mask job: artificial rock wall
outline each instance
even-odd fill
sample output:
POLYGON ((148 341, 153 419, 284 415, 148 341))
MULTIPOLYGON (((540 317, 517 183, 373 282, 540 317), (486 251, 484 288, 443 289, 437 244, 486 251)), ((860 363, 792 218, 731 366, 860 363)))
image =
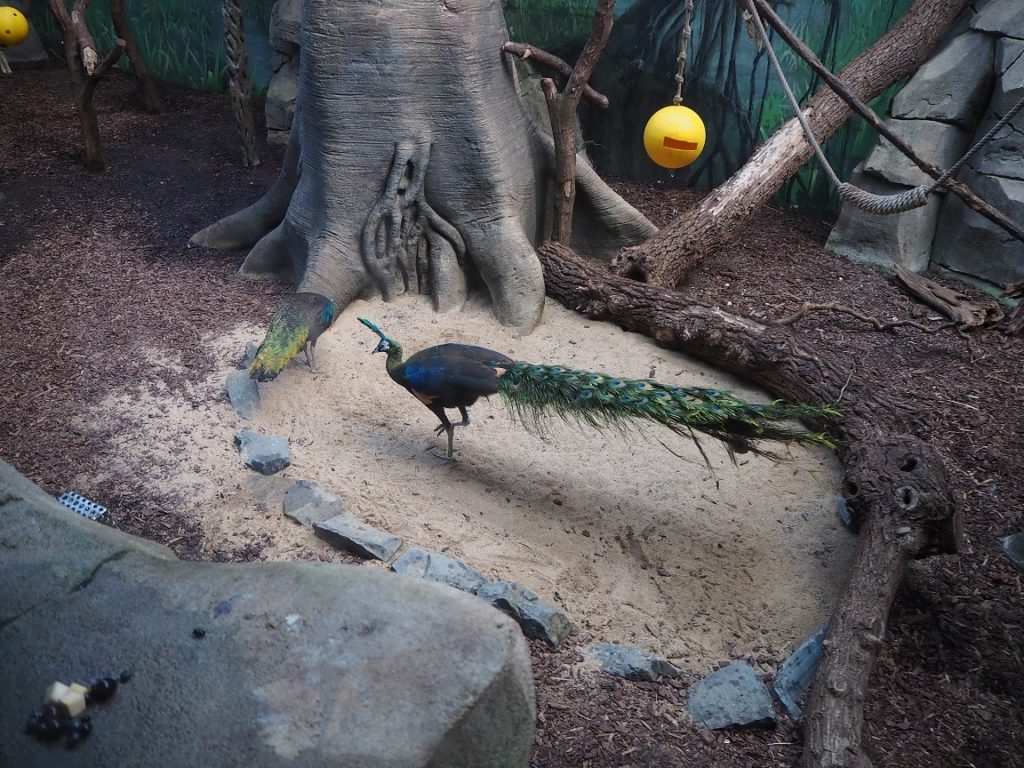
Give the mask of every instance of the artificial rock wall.
MULTIPOLYGON (((887 124, 924 158, 944 169, 951 166, 1024 96, 1024 0, 992 0, 982 3, 893 99, 887 124)), ((924 207, 897 215, 879 216, 845 205, 827 243, 828 249, 857 260, 888 265, 899 263, 915 272, 938 266, 1000 285, 1024 279, 1024 244, 985 218, 967 208, 957 195, 938 190, 924 207)), ((1024 223, 1024 114, 1023 110, 962 168, 955 177, 969 186, 976 194, 1018 222, 1024 223)), ((882 138, 867 159, 856 168, 850 182, 877 194, 895 194, 931 179, 882 138)))

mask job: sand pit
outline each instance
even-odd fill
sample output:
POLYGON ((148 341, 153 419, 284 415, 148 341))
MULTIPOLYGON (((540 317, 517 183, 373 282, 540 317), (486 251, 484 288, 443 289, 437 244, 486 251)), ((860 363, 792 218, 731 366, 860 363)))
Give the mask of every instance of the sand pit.
MULTIPOLYGON (((317 373, 298 362, 261 389, 262 411, 248 423, 234 412, 223 393, 224 377, 238 365, 246 341, 261 338, 261 328, 242 326, 227 336, 206 340, 222 363, 202 388, 186 397, 140 387, 113 394, 90 418, 100 422, 128 415, 131 426, 112 448, 110 476, 137 475, 156 491, 178 495, 200 524, 211 551, 260 541, 267 559, 332 558, 331 549, 279 513, 279 492, 294 479, 310 479, 340 496, 347 511, 418 546, 457 557, 491 578, 516 580, 562 608, 586 636, 643 646, 693 670, 745 655, 764 663, 776 662, 821 624, 832 608, 851 558, 855 538, 840 527, 831 508, 842 475, 831 452, 792 447, 785 462, 747 455, 732 464, 725 449, 709 439, 704 442, 711 470, 691 441, 657 428, 626 434, 586 430, 554 422, 541 438, 514 424, 497 397, 471 408, 472 426, 456 431, 456 462, 441 462, 430 449, 443 449, 445 437, 434 437, 435 416, 386 376, 383 355, 370 355, 378 339, 355 320, 369 316, 410 353, 441 341, 459 341, 494 348, 517 359, 560 364, 632 377, 654 376, 663 382, 728 388, 750 399, 767 400, 766 394, 612 325, 592 322, 549 301, 541 327, 524 338, 499 325, 484 306, 471 306, 458 315, 436 315, 424 299, 409 297, 393 303, 355 302, 319 341, 317 373), (241 427, 284 436, 291 441, 293 466, 268 480, 244 468, 232 441, 241 427)), ((154 365, 174 365, 154 354, 154 365)))

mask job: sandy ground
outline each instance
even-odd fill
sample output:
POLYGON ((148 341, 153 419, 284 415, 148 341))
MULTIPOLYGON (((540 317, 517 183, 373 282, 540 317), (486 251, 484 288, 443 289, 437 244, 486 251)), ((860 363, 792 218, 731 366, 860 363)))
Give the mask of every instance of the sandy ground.
MULTIPOLYGON (((352 304, 318 344, 318 371, 296 362, 274 381, 261 386, 262 410, 251 423, 236 415, 223 394, 224 377, 239 365, 246 341, 261 339, 261 329, 243 325, 227 336, 206 340, 224 365, 187 398, 143 386, 111 395, 91 418, 100 421, 128 415, 134 425, 114 444, 110 475, 140 475, 159 492, 180 495, 199 520, 209 547, 238 547, 257 540, 266 559, 334 558, 329 547, 280 513, 280 493, 294 479, 310 479, 339 495, 347 511, 418 546, 458 557, 490 578, 516 580, 560 606, 577 626, 597 640, 635 644, 665 655, 681 666, 698 669, 744 654, 766 665, 778 660, 821 624, 830 611, 850 561, 855 538, 840 527, 831 508, 841 477, 838 463, 828 451, 779 448, 786 461, 742 455, 734 466, 724 448, 706 439, 710 470, 691 441, 656 428, 622 434, 553 423, 541 437, 512 422, 497 397, 471 408, 472 426, 456 431, 456 462, 438 460, 445 438, 432 436, 436 417, 386 376, 383 356, 370 354, 378 339, 355 320, 369 316, 410 353, 445 340, 491 346, 515 358, 638 377, 653 375, 663 382, 729 388, 755 400, 766 396, 725 375, 609 324, 595 323, 548 302, 542 326, 524 338, 498 325, 486 307, 470 306, 459 315, 435 315, 424 298, 407 297, 389 305, 377 300, 352 304), (266 479, 243 467, 232 438, 242 427, 287 437, 291 442, 293 466, 266 479)), ((175 365, 154 354, 153 365, 175 365)))

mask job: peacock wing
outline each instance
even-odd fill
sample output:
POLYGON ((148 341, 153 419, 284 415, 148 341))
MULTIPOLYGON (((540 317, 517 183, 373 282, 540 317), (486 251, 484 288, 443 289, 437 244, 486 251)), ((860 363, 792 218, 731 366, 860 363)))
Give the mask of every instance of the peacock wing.
POLYGON ((404 363, 402 371, 403 384, 416 392, 439 399, 448 407, 471 404, 479 397, 497 393, 501 372, 494 365, 511 362, 510 358, 495 351, 469 345, 455 344, 443 344, 423 350, 415 354, 404 363))

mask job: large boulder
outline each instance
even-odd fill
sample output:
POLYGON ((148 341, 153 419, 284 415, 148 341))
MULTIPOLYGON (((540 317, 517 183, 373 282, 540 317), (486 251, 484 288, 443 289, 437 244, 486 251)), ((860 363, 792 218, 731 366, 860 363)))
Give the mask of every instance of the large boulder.
MULTIPOLYGON (((912 271, 919 272, 927 269, 931 256, 931 244, 942 203, 943 194, 937 193, 930 196, 926 205, 899 215, 880 215, 866 212, 850 204, 844 204, 839 218, 826 243, 826 249, 850 259, 889 267, 897 263, 912 271)), ((907 191, 908 186, 893 183, 864 172, 863 167, 859 166, 852 172, 850 181, 857 187, 878 195, 892 195, 907 191)))
MULTIPOLYGON (((890 118, 884 121, 893 132, 915 149, 920 157, 944 169, 948 168, 961 158, 970 140, 970 132, 951 124, 922 119, 904 120, 890 118)), ((931 182, 932 178, 886 140, 880 139, 864 163, 863 170, 895 184, 913 187, 931 182)))
POLYGON ((529 656, 517 624, 479 600, 433 583, 366 568, 315 563, 216 564, 180 562, 166 549, 74 515, 4 463, 0 464, 0 678, 5 682, 0 704, 0 764, 28 768, 53 766, 142 765, 166 768, 188 765, 425 767, 458 766, 526 766, 533 733, 534 707, 529 656), (94 733, 73 752, 59 743, 41 743, 21 731, 51 682, 81 682, 128 668, 134 673, 109 702, 89 707, 94 733))
POLYGON ((912 118, 949 122, 967 129, 973 129, 988 102, 993 80, 992 64, 994 53, 994 41, 992 36, 981 32, 969 31, 955 37, 919 68, 907 84, 893 99, 891 113, 893 117, 905 119, 912 118))

